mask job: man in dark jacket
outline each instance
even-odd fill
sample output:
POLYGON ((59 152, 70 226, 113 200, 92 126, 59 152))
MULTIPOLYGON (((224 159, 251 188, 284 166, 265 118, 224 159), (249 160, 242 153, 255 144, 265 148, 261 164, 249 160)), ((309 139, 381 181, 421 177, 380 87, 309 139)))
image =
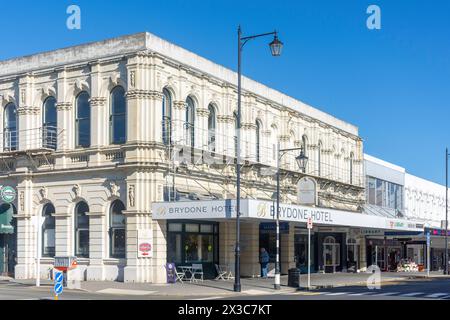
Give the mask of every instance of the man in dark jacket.
POLYGON ((261 277, 263 278, 267 278, 267 274, 268 272, 267 268, 270 258, 268 252, 264 249, 266 248, 261 248, 260 256, 259 258, 261 266, 261 277))

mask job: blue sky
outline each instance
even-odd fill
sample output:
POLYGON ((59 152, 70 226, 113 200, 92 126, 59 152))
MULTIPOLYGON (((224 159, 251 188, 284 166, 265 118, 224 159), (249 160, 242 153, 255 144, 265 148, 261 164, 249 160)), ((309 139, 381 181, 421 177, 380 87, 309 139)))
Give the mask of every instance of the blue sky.
POLYGON ((439 183, 445 183, 445 147, 450 144, 450 18, 450 0, 410 1, 360 0, 244 1, 183 0, 159 1, 147 0, 125 1, 75 0, 71 1, 57 0, 23 1, 2 1, 0 25, 0 60, 141 31, 148 31, 227 67, 236 69, 236 28, 240 23, 245 34, 263 33, 277 29, 285 46, 282 57, 275 59, 270 56, 267 46, 269 38, 257 40, 247 45, 244 54, 244 74, 335 116, 358 126, 365 143, 365 152, 404 167, 411 173, 439 183), (66 8, 71 4, 80 5, 82 12, 82 30, 71 30, 66 29, 66 8), (369 30, 366 26, 366 8, 372 4, 379 5, 382 15, 382 30, 369 30))

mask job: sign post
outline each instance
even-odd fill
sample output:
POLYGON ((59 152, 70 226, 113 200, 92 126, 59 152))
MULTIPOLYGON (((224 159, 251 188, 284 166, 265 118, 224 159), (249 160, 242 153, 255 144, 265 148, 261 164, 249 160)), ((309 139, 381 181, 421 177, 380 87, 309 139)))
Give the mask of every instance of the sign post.
POLYGON ((431 241, 430 236, 430 232, 427 232, 427 277, 431 276, 430 275, 430 247, 431 241))
POLYGON ((313 226, 313 222, 311 217, 309 217, 307 222, 308 234, 308 279, 307 286, 309 291, 310 289, 310 273, 311 259, 310 250, 311 234, 311 230, 313 226))
POLYGON ((58 300, 58 296, 63 292, 63 281, 64 277, 63 273, 58 271, 59 272, 55 272, 54 281, 54 286, 55 300, 58 300))
POLYGON ((45 218, 38 215, 39 216, 35 216, 32 218, 36 229, 36 287, 40 287, 40 264, 42 249, 42 238, 41 234, 42 228, 42 224, 44 219, 45 218))

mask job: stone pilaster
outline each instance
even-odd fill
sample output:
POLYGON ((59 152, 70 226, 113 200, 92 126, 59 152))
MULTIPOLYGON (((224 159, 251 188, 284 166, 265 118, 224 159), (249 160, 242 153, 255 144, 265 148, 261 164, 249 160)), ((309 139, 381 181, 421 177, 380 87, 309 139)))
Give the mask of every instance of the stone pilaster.
POLYGON ((294 255, 295 257, 294 248, 294 236, 295 230, 293 224, 289 224, 289 234, 280 234, 280 251, 281 273, 283 274, 287 274, 289 269, 295 267, 295 262, 294 255))
POLYGON ((246 222, 241 222, 241 275, 244 276, 256 277, 260 274, 259 257, 259 224, 254 222, 244 223, 246 222))
POLYGON ((88 212, 89 220, 89 268, 87 268, 87 272, 86 277, 88 281, 105 281, 105 270, 103 261, 108 255, 105 250, 106 246, 107 232, 107 220, 104 212, 88 212))

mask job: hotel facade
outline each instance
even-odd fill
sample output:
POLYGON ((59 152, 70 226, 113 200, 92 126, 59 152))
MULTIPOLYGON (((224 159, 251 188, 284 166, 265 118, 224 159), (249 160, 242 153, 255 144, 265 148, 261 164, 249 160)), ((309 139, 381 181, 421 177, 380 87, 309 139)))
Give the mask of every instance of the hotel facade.
MULTIPOLYGON (((38 256, 41 264, 40 278, 51 278, 54 256, 77 256, 77 277, 81 280, 165 283, 166 279, 165 263, 173 262, 179 265, 202 264, 206 275, 214 276, 216 264, 233 267, 235 250, 236 144, 237 74, 208 60, 148 33, 142 33, 0 62, 0 185, 11 186, 17 190, 16 200, 12 204, 0 203, 0 216, 11 228, 0 229, 1 271, 20 279, 36 278, 38 256)), ((295 151, 288 153, 281 159, 281 245, 280 254, 282 274, 292 267, 304 268, 307 239, 306 218, 313 217, 312 248, 313 270, 330 272, 366 269, 366 236, 372 230, 417 230, 421 228, 412 221, 364 213, 365 179, 362 141, 356 127, 248 78, 243 78, 241 137, 242 178, 241 187, 241 275, 250 277, 259 275, 259 249, 264 246, 270 254, 272 270, 275 255, 274 202, 278 149, 303 147, 309 160, 303 173, 297 168, 295 151), (305 185, 313 195, 314 203, 301 203, 305 185)))

